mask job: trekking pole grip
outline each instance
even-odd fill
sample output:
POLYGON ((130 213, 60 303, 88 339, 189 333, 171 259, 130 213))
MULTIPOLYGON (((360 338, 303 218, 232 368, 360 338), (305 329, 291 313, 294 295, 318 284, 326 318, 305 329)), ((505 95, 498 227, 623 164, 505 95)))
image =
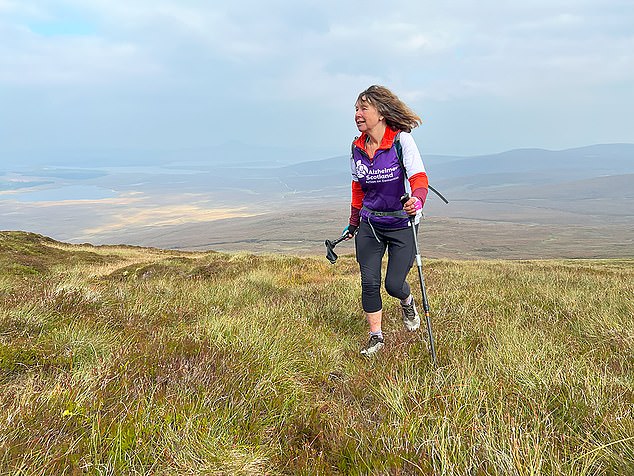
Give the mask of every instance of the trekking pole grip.
MULTIPOLYGON (((411 196, 407 193, 404 194, 404 195, 400 197, 400 201, 403 206, 409 201, 410 197, 411 196)), ((408 215, 409 220, 413 223, 415 219, 415 215, 408 215)))

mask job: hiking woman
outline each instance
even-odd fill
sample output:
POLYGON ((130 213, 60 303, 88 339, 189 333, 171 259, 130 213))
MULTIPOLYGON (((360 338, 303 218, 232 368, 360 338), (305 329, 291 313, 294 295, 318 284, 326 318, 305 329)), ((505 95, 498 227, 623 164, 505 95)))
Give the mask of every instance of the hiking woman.
POLYGON ((344 232, 349 239, 355 238, 356 258, 360 267, 362 290, 362 305, 369 327, 370 335, 368 343, 360 352, 369 357, 384 347, 384 339, 382 331, 381 265, 386 249, 388 258, 385 287, 388 294, 400 300, 404 325, 408 331, 416 331, 420 325, 420 319, 406 278, 413 264, 416 253, 408 216, 415 216, 415 224, 419 222, 428 190, 428 180, 419 151, 410 132, 421 123, 421 118, 386 87, 374 85, 359 94, 355 106, 355 123, 361 135, 353 140, 351 157, 352 189, 351 212, 348 226, 344 232), (411 198, 403 205, 400 199, 407 192, 411 198))

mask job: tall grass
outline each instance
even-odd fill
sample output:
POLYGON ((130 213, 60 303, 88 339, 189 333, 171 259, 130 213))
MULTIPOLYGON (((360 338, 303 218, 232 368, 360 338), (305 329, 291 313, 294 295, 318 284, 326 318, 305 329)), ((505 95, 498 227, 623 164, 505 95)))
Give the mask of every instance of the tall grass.
MULTIPOLYGON (((28 234, 3 232, 0 237, 0 474, 139 474, 280 475, 284 474, 585 475, 634 475, 634 262, 627 260, 593 261, 429 261, 424 263, 440 366, 431 366, 424 332, 408 333, 402 327, 398 303, 385 296, 385 349, 378 357, 368 361, 357 352, 368 336, 360 306, 360 282, 354 258, 343 255, 334 267, 323 258, 219 253, 180 253, 144 248, 71 246, 28 234)), ((415 269, 409 278, 419 296, 415 269)))

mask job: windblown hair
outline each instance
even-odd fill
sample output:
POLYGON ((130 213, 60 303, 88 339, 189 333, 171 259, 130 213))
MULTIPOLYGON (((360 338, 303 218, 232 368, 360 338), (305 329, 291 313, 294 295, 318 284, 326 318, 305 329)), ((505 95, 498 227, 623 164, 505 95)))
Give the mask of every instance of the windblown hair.
POLYGON ((396 130, 400 130, 409 133, 414 128, 420 125, 422 122, 421 118, 392 92, 388 88, 378 85, 372 85, 364 91, 360 93, 357 99, 357 103, 368 103, 374 106, 385 119, 388 126, 396 130))

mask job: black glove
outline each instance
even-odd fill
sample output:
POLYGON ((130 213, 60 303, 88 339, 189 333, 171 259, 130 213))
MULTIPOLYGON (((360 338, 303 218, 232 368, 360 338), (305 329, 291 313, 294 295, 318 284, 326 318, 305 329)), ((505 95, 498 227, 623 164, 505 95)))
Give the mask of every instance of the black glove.
POLYGON ((358 229, 358 227, 359 226, 350 224, 343 230, 342 235, 342 236, 345 235, 351 236, 353 237, 356 233, 358 229))

